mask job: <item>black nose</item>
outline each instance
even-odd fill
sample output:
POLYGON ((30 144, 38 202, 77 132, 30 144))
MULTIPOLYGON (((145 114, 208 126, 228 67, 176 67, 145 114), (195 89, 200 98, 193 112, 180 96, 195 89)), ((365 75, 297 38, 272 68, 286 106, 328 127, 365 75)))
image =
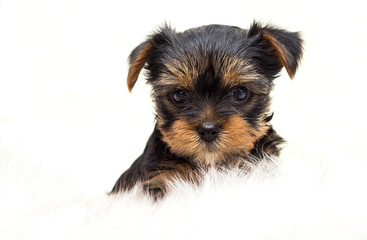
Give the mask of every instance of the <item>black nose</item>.
POLYGON ((204 123, 199 127, 198 132, 202 140, 206 141, 207 142, 211 142, 218 138, 219 132, 219 127, 217 124, 209 123, 204 123))

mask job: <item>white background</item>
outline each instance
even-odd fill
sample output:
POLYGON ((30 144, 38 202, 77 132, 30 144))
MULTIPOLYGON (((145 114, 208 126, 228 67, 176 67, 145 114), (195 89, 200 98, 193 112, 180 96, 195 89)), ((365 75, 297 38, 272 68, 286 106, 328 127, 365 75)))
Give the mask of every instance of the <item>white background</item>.
POLYGON ((131 50, 144 40, 146 36, 166 21, 180 31, 189 28, 211 23, 233 25, 248 28, 253 20, 274 24, 292 31, 302 31, 305 42, 304 58, 295 79, 291 81, 285 73, 276 81, 277 86, 273 96, 275 116, 273 121, 276 129, 300 153, 337 151, 366 156, 366 73, 366 44, 367 40, 365 26, 367 20, 364 3, 360 1, 249 1, 163 1, 159 0, 145 1, 29 0, 0 0, 0 143, 8 151, 18 153, 28 159, 16 170, 21 173, 37 167, 36 176, 64 176, 85 190, 96 192, 107 192, 118 177, 141 153, 154 126, 153 109, 150 98, 150 91, 142 75, 131 94, 127 91, 126 80, 128 66, 127 58, 131 50))

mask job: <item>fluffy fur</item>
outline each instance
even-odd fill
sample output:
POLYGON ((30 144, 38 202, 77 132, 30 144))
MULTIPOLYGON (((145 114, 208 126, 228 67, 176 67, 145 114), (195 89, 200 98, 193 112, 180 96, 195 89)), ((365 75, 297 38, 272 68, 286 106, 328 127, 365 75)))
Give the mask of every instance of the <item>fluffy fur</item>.
POLYGON ((202 185, 198 187, 178 180, 172 184, 173 192, 158 204, 153 202, 147 195, 142 195, 140 190, 135 188, 127 194, 107 196, 104 192, 90 194, 85 188, 79 187, 69 178, 58 175, 48 175, 41 171, 43 164, 8 147, 2 146, 0 150, 3 166, 0 170, 1 193, 0 202, 0 239, 147 239, 300 239, 365 239, 367 235, 367 210, 364 205, 367 199, 364 189, 358 186, 367 181, 366 164, 362 159, 348 155, 332 155, 332 151, 325 157, 315 154, 302 155, 286 149, 282 162, 275 158, 263 161, 248 175, 234 170, 225 172, 211 171, 206 176, 202 185))

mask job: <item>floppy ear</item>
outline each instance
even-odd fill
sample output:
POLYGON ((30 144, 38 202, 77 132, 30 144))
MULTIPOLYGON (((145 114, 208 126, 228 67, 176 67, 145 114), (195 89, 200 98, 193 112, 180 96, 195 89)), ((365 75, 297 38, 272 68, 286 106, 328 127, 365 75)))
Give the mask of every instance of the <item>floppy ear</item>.
POLYGON ((129 57, 129 61, 130 65, 129 70, 127 81, 127 84, 130 92, 133 88, 138 78, 139 74, 147 61, 148 57, 149 54, 154 50, 154 46, 152 42, 154 40, 150 39, 137 46, 133 51, 132 51, 129 57))
POLYGON ((161 53, 160 48, 163 45, 168 45, 172 40, 175 32, 167 23, 156 32, 149 36, 147 40, 135 48, 131 53, 129 57, 129 62, 130 66, 127 81, 128 88, 130 92, 133 88, 138 78, 139 74, 146 63, 152 63, 153 60, 156 66, 158 61, 154 61, 158 58, 161 53))
POLYGON ((248 33, 249 37, 256 36, 260 37, 260 41, 257 47, 263 48, 264 52, 262 57, 267 58, 272 55, 276 57, 275 62, 270 59, 263 59, 264 65, 268 64, 267 68, 273 71, 273 76, 275 76, 284 66, 291 80, 294 76, 298 67, 301 57, 302 59, 303 46, 302 48, 303 41, 300 36, 299 32, 290 32, 280 29, 269 26, 262 27, 259 23, 254 22, 250 28, 248 33))

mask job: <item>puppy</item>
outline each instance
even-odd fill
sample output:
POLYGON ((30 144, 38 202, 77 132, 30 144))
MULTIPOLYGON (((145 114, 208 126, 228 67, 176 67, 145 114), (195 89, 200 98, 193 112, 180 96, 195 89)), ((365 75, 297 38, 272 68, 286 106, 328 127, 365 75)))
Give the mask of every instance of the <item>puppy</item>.
POLYGON ((132 90, 142 69, 146 69, 148 82, 152 87, 152 94, 156 110, 156 125, 143 153, 117 181, 111 192, 115 193, 130 189, 138 182, 155 197, 163 197, 169 189, 169 182, 177 179, 198 183, 201 175, 210 167, 225 167, 244 166, 246 162, 261 158, 266 155, 279 155, 283 140, 273 129, 270 123, 272 115, 269 110, 271 100, 269 95, 273 86, 273 81, 284 66, 291 79, 295 75, 302 53, 302 40, 299 34, 254 22, 248 30, 232 26, 211 25, 195 28, 182 32, 177 32, 168 26, 162 28, 133 50, 129 58, 130 64, 127 82, 129 90, 132 90))

